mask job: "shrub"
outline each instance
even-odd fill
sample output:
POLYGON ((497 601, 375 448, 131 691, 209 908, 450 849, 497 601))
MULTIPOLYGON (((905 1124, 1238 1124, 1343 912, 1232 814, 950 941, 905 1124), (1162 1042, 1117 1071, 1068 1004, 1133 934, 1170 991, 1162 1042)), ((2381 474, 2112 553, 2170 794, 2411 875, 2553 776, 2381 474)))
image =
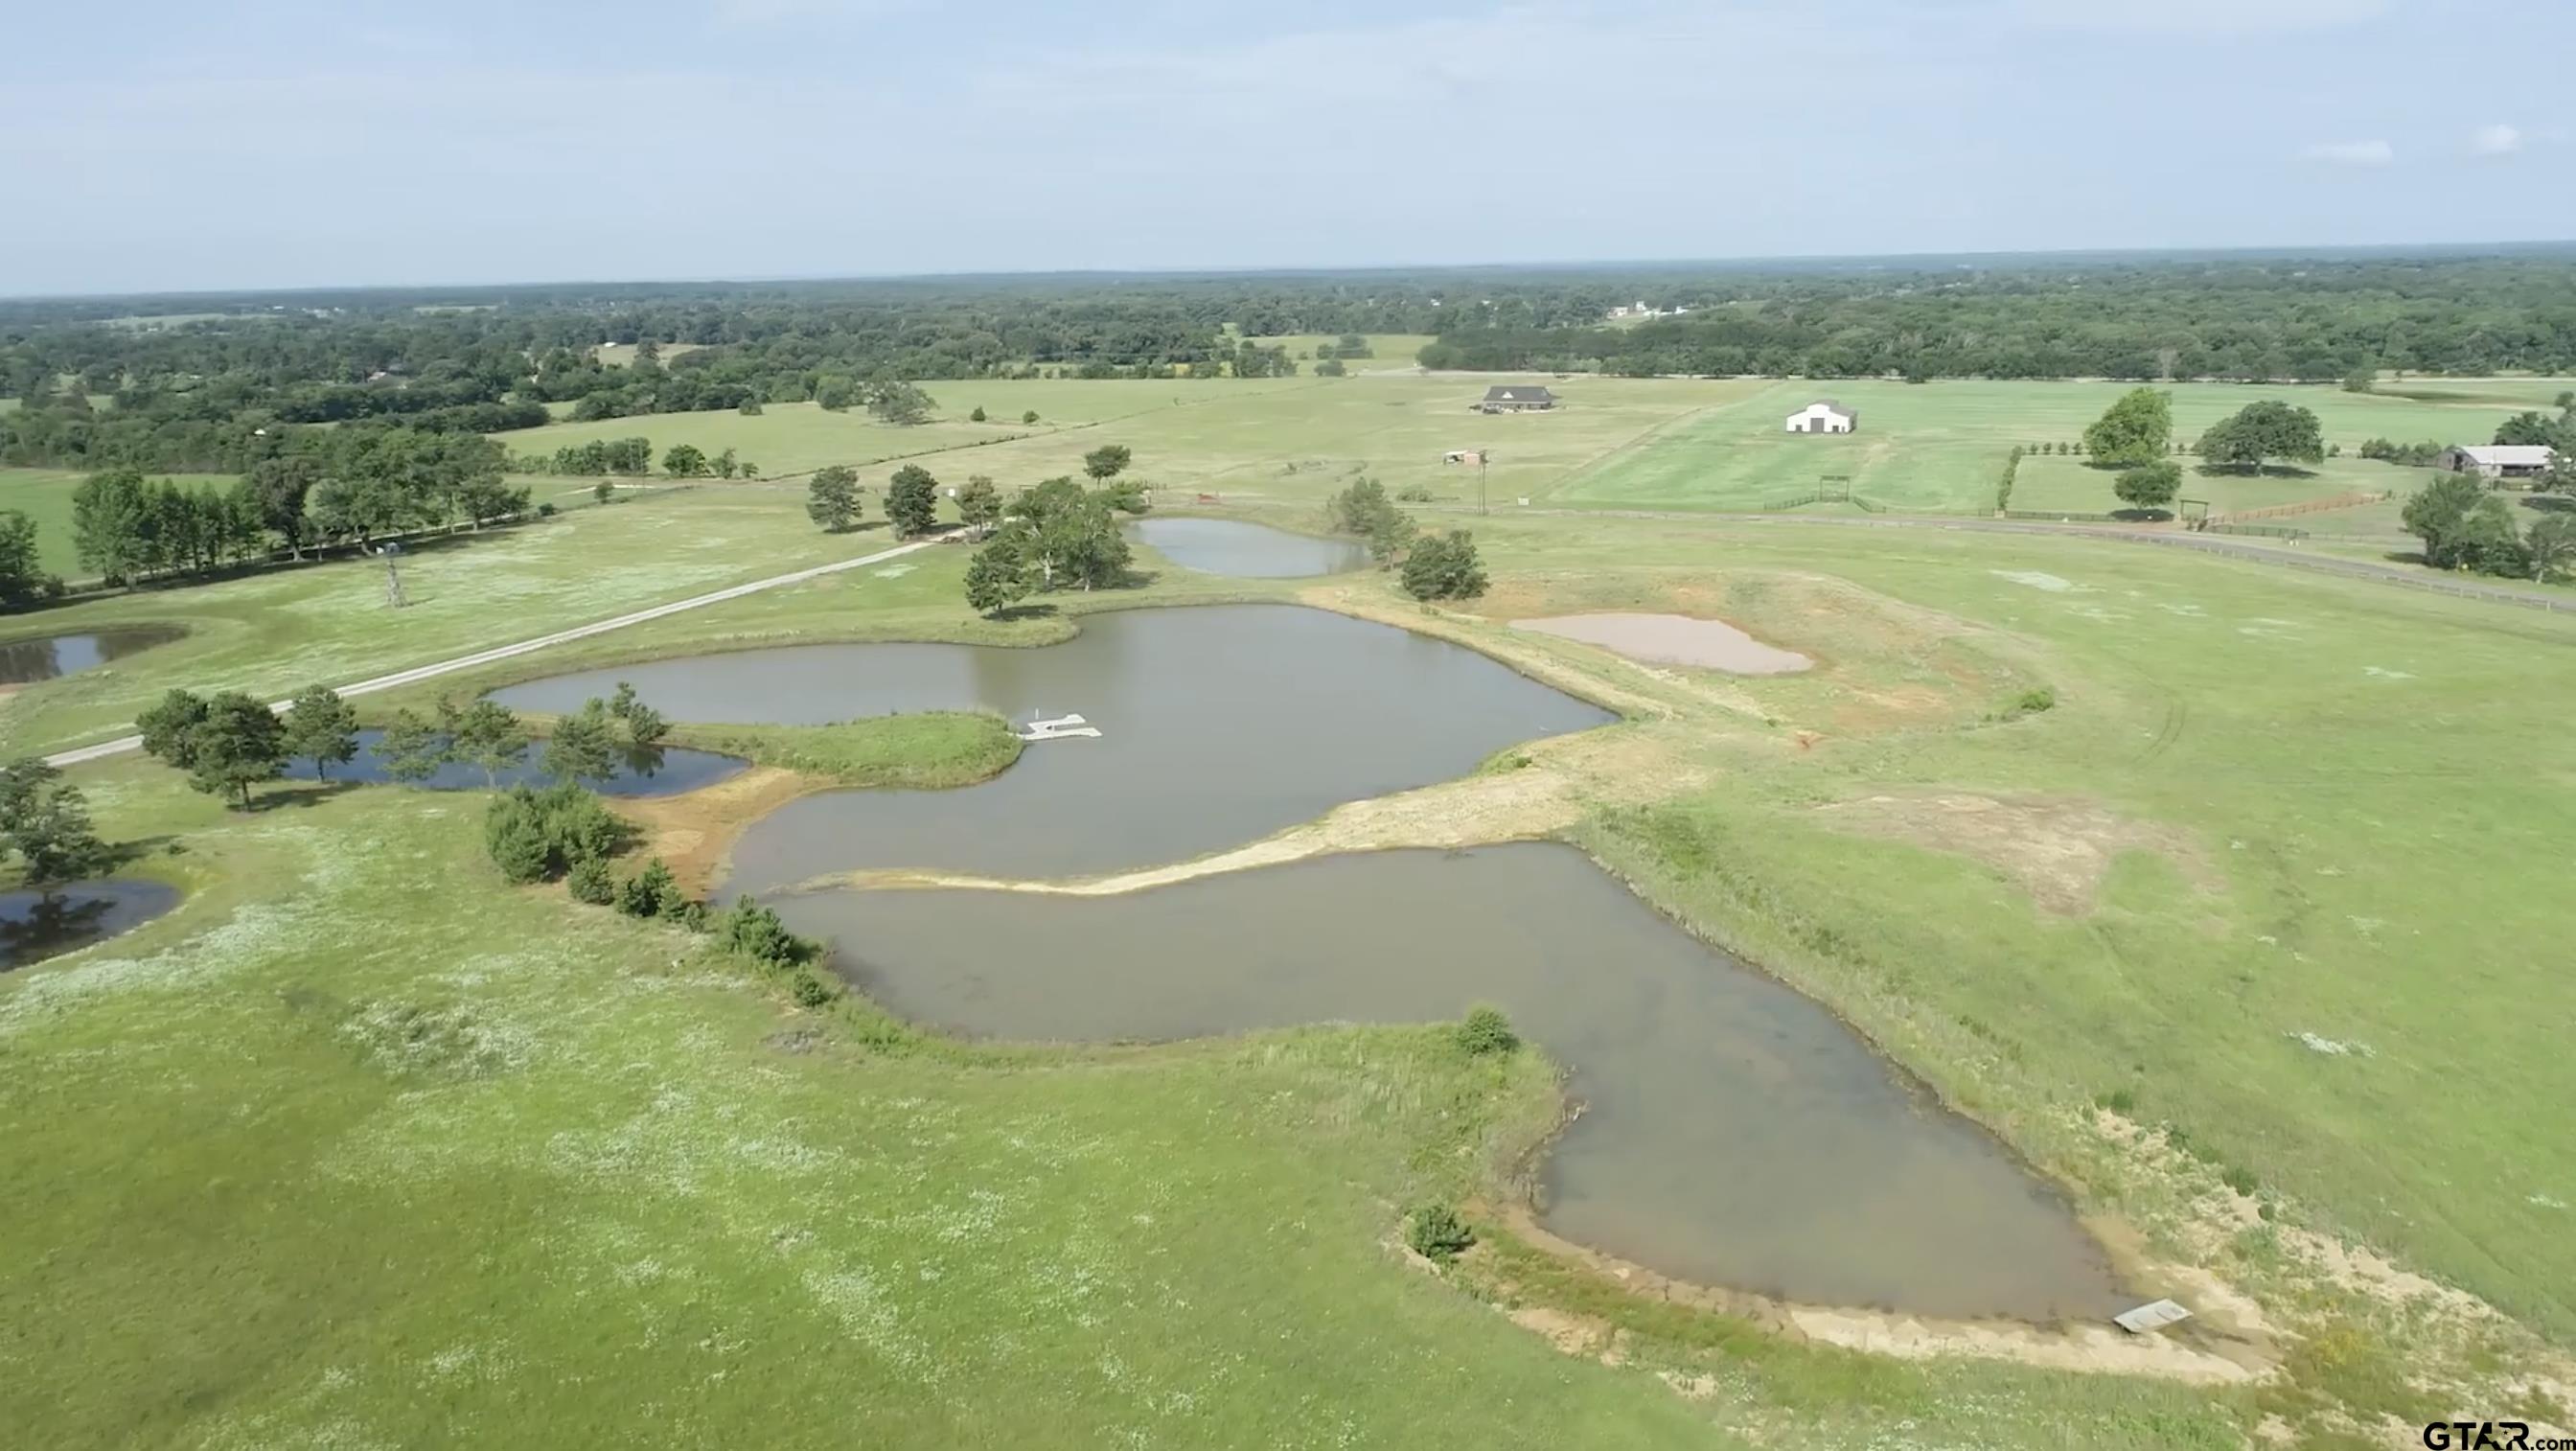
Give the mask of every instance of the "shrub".
POLYGON ((985 409, 980 405, 973 408, 969 416, 971 421, 979 423, 987 422, 987 414, 985 409))
POLYGON ((541 502, 537 507, 537 515, 541 518, 553 518, 559 511, 556 505, 551 502, 541 502))
POLYGON ((2052 687, 2042 686, 2024 691, 2014 702, 2012 714, 2021 715, 2045 712, 2054 708, 2056 700, 2052 687))
POLYGON ((657 856, 642 870, 619 885, 615 904, 619 911, 631 916, 646 918, 677 913, 686 903, 667 864, 657 856))
POLYGON ((1025 425, 1035 425, 1039 420, 1039 414, 1037 410, 1031 409, 1024 412, 1020 421, 1025 425))
POLYGON ((487 810, 486 835, 488 852, 506 880, 515 884, 539 881, 549 875, 550 859, 543 827, 526 803, 503 796, 487 810))
POLYGON ((787 931, 777 913, 745 895, 713 922, 713 929, 730 949, 768 967, 797 966, 820 956, 819 945, 787 931))
POLYGON ((1475 1243, 1474 1235, 1452 1206, 1436 1202, 1417 1207, 1409 1217, 1406 1228, 1406 1241, 1414 1251, 1435 1262, 1445 1263, 1475 1243))
POLYGON ((2252 1172, 2240 1166, 2231 1166, 2222 1173, 2222 1182, 2238 1194, 2249 1197, 2255 1194, 2259 1182, 2252 1172))
POLYGON ((1420 601, 1472 598, 1483 595, 1488 581, 1469 533, 1455 530, 1417 542, 1401 567, 1400 582, 1405 592, 1420 601))
POLYGON ((1413 484, 1400 489, 1395 496, 1401 502, 1430 502, 1436 497, 1433 491, 1425 485, 1413 484))
POLYGON ((2098 1106, 2116 1113, 2124 1115, 2131 1113, 2135 1105, 2134 1094, 2128 1088, 2120 1088, 2098 1096, 2096 1102, 2098 1106))
POLYGON ((1495 1053, 1509 1053, 1518 1047, 1519 1040, 1506 1015, 1491 1005, 1478 1005, 1470 1009, 1455 1031, 1456 1042, 1469 1054, 1478 1056, 1495 1053))
POLYGON ((824 1006, 836 996, 831 987, 809 969, 800 969, 795 975, 791 988, 793 999, 798 1006, 810 1009, 824 1006))
POLYGON ((592 905, 610 905, 616 900, 617 884, 605 859, 593 857, 585 859, 573 866, 567 877, 568 890, 575 900, 592 905))

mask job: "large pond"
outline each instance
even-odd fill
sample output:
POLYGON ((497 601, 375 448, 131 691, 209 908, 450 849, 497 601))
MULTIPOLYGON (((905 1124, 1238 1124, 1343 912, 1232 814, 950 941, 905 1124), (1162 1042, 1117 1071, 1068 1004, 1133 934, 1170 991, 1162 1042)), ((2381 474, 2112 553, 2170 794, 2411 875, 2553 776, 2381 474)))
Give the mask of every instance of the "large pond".
POLYGON ((735 849, 727 890, 763 893, 798 930, 834 939, 843 970, 896 1011, 973 1035, 1085 1041, 1176 1038, 1321 1020, 1452 1020, 1474 1001, 1494 1001, 1570 1068, 1582 1112, 1544 1162, 1542 1219, 1560 1233, 1671 1275, 1820 1303, 1875 1304, 1932 1314, 2097 1317, 2116 1307, 2113 1275, 2066 1205, 1979 1128, 1934 1106, 1826 1011, 1691 939, 1569 848, 1542 845, 1336 857, 1099 899, 1000 891, 792 889, 848 868, 910 866, 1013 877, 1083 876, 1182 859, 1250 841, 1349 801, 1459 776, 1502 747, 1611 719, 1477 653, 1396 629, 1287 606, 1236 606, 1095 615, 1071 643, 1026 650, 924 645, 810 646, 711 656, 558 678, 501 692, 511 706, 560 712, 626 681, 677 720, 818 723, 895 710, 986 706, 1020 721, 1078 711, 1104 736, 1037 743, 995 781, 957 792, 832 792, 799 800, 753 825, 735 849))
MULTIPOLYGON (((738 758, 680 747, 657 747, 630 755, 619 763, 615 775, 597 788, 605 795, 623 797, 648 797, 678 794, 713 784, 746 769, 748 763, 738 758)), ((542 742, 521 751, 516 762, 489 776, 479 765, 449 762, 418 784, 439 790, 460 790, 523 784, 544 787, 554 779, 541 768, 542 742)), ((367 729, 358 733, 359 753, 349 762, 332 764, 325 773, 308 757, 290 761, 290 776, 382 784, 393 779, 377 751, 383 732, 367 729)))
POLYGON ((1411 851, 1328 858, 1111 897, 1077 898, 1002 891, 843 891, 774 899, 795 930, 837 939, 842 970, 894 1012, 973 1035, 1060 1040, 1170 1039, 1325 1021, 1441 1021, 1488 1000, 1572 1070, 1571 1095, 1584 1106, 1544 1163, 1541 1221, 1567 1237, 1690 1281, 1756 1289, 1803 1302, 1881 1305, 1956 1316, 2099 1317, 2119 1309, 2104 1258, 2059 1197, 2018 1167, 1988 1134, 1931 1102, 1816 1003, 1705 948, 1567 846, 1532 844, 1450 853, 1411 851))
POLYGON ((1144 519, 1128 526, 1129 535, 1183 568, 1233 577, 1276 578, 1320 576, 1358 568, 1370 562, 1366 549, 1354 540, 1311 537, 1240 521, 1191 518, 1144 519))
POLYGON ((77 882, 57 889, 50 896, 31 890, 0 892, 0 972, 14 969, 118 935, 170 910, 181 899, 178 889, 163 883, 128 878, 77 882))
POLYGON ((750 827, 733 852, 735 884, 760 889, 854 868, 905 866, 1029 876, 1084 874, 1169 862, 1237 845, 1312 818, 1339 803, 1458 777, 1504 746, 1609 722, 1610 714, 1531 681, 1477 653, 1398 629, 1301 607, 1260 605, 1129 611, 1085 618, 1074 640, 1040 649, 906 644, 790 647, 631 666, 515 686, 496 697, 513 708, 563 712, 626 681, 674 720, 814 724, 897 711, 986 707, 1019 721, 1079 712, 1103 735, 1033 744, 1010 772, 965 792, 841 791, 802 798, 750 827))
POLYGON ((0 643, 0 686, 27 684, 85 671, 130 654, 178 640, 187 632, 176 625, 142 625, 0 643))

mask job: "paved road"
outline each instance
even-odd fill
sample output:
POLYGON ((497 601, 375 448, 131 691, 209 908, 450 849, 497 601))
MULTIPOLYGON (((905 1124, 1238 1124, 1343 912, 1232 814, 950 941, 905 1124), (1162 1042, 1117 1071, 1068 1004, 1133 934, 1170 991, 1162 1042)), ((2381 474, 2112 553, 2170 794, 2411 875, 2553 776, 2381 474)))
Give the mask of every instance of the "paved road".
POLYGON ((1779 513, 1538 508, 1507 510, 1514 516, 1610 517, 1800 527, 1821 525, 1858 528, 1921 529, 2097 538, 2175 548, 2265 564, 2364 579, 2427 592, 2488 601, 2553 612, 2576 614, 2576 596, 2517 588, 2509 584, 2477 582, 2425 569, 2305 553, 2201 533, 2142 530, 2108 525, 2070 524, 1968 517, 1875 516, 1795 516, 1779 513))
MULTIPOLYGON (((758 580, 538 637, 338 687, 342 696, 362 695, 392 689, 761 592, 883 562, 941 542, 945 535, 901 545, 864 556, 758 580)), ((60 767, 108 757, 140 748, 140 735, 131 735, 46 756, 47 763, 60 767)), ((271 709, 284 711, 289 701, 271 702, 271 709)))

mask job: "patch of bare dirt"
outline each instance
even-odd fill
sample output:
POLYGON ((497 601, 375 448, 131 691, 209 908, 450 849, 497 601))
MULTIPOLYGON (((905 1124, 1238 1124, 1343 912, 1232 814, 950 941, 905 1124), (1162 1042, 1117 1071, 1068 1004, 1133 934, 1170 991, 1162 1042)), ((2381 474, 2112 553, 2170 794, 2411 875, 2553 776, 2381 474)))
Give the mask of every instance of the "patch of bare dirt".
POLYGON ((2118 856, 2125 851, 2146 850, 2166 856, 2201 890, 2216 891, 2221 882, 2196 842, 2180 829, 2121 816, 2097 802, 2080 798, 1945 793, 1871 796, 1817 808, 1818 814, 1839 829, 1967 856, 2001 872, 2049 911, 2078 916, 2091 911, 2100 887, 2118 856))
MULTIPOLYGON (((1544 1229, 1523 1205, 1498 1210, 1515 1237, 1559 1259, 1581 1265, 1643 1298, 1723 1313, 1752 1321, 1791 1338, 1908 1359, 1967 1357, 2056 1369, 2146 1376, 2203 1385, 2245 1384, 2262 1378, 2272 1368, 2262 1347, 2240 1342, 2213 1347, 2168 1334, 2132 1335, 2109 1325, 2060 1327, 2005 1321, 1955 1320, 1866 1309, 1800 1305, 1740 1291, 1683 1282, 1567 1240, 1544 1229)), ((1570 1353, 1590 1353, 1591 1339, 1579 1339, 1573 1349, 1559 1336, 1595 1323, 1591 1317, 1539 1311, 1528 1321, 1512 1316, 1570 1353)))
POLYGON ((775 767, 755 766, 712 785, 676 796, 625 799, 612 803, 617 811, 642 829, 644 853, 661 857, 670 867, 681 887, 693 895, 704 896, 721 870, 736 839, 748 825, 802 795, 834 786, 834 782, 775 767))

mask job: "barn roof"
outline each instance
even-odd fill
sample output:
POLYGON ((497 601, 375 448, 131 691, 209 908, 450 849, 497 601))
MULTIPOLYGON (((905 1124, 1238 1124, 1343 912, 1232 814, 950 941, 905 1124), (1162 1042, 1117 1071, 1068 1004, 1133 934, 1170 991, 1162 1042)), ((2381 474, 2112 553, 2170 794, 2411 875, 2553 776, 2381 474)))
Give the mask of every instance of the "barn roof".
POLYGON ((2486 446, 2464 446, 2458 451, 2481 465, 2504 467, 2547 467, 2554 459, 2554 450, 2548 445, 2490 445, 2486 446))
POLYGON ((1525 401, 1554 398, 1552 390, 1544 385, 1494 385, 1489 387, 1485 397, 1487 401, 1525 401))

